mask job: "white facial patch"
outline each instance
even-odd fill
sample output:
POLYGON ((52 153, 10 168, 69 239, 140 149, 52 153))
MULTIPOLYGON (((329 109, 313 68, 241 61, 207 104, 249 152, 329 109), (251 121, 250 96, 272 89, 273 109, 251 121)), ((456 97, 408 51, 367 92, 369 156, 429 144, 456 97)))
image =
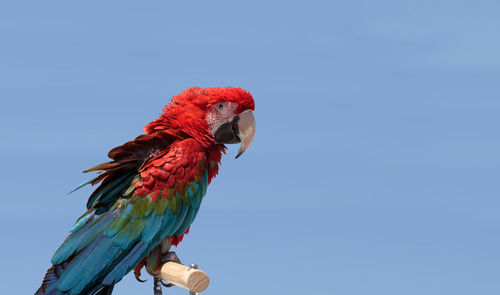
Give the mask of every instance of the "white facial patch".
POLYGON ((207 119, 207 124, 212 134, 219 126, 228 121, 234 116, 237 108, 237 103, 231 102, 221 102, 211 106, 208 111, 206 121, 207 119))

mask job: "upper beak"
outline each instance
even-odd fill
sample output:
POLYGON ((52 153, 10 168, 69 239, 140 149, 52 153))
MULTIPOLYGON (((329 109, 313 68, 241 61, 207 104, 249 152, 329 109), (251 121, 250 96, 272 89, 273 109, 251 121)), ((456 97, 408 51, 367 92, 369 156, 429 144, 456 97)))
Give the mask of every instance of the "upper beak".
POLYGON ((216 143, 221 144, 229 144, 240 143, 240 147, 238 151, 237 158, 246 151, 252 142, 254 137, 255 133, 256 124, 255 119, 251 110, 247 110, 235 116, 230 120, 216 127, 212 132, 214 136, 216 143))
POLYGON ((255 119, 251 110, 247 110, 239 114, 238 128, 239 130, 239 137, 241 141, 240 147, 237 154, 235 158, 237 158, 243 154, 248 148, 251 144, 255 135, 256 123, 255 119))

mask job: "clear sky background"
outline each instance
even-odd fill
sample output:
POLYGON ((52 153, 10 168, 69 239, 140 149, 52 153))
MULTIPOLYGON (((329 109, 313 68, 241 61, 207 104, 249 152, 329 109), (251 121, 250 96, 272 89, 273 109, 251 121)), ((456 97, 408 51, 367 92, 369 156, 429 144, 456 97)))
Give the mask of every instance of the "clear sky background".
MULTIPOLYGON (((343 1, 228 0, 136 1, 0 1, 0 117, 1 251, 0 286, 3 294, 32 294, 39 287, 52 255, 84 208, 90 187, 66 197, 68 190, 92 177, 79 172, 105 160, 108 150, 137 136, 145 124, 154 119, 173 95, 188 87, 238 86, 251 91, 256 101, 257 135, 251 148, 237 161, 233 146, 223 160, 219 176, 213 182, 188 236, 176 251, 185 264, 198 263, 212 278, 207 294, 500 294, 500 241, 500 136, 500 2, 495 0, 343 1)), ((117 295, 152 294, 152 280, 141 285, 130 274, 115 288, 117 295)), ((187 294, 186 290, 171 288, 165 294, 187 294)))

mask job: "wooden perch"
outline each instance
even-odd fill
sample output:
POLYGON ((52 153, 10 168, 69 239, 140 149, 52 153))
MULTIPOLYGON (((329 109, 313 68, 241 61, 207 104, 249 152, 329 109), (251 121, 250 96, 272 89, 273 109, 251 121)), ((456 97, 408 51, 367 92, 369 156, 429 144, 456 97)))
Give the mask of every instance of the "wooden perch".
POLYGON ((196 268, 198 267, 190 267, 180 264, 173 262, 166 262, 162 267, 160 276, 163 280, 171 283, 188 290, 192 292, 202 292, 208 287, 209 283, 209 276, 203 271, 196 268))

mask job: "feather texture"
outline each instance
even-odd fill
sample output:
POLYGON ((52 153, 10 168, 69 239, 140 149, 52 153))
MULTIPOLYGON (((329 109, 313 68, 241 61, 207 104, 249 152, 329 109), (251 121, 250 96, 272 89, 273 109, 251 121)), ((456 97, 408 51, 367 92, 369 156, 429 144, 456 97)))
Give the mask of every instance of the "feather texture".
POLYGON ((77 220, 70 235, 54 254, 52 261, 54 265, 47 275, 47 279, 42 286, 47 290, 56 290, 69 295, 80 294, 94 290, 102 293, 105 286, 112 286, 144 259, 148 253, 169 237, 181 236, 191 224, 198 211, 208 183, 208 169, 205 151, 194 139, 173 142, 166 153, 159 153, 144 164, 142 168, 135 173, 123 171, 121 175, 116 175, 89 198, 90 210, 77 220), (112 204, 112 206, 101 212, 102 204, 112 204), (189 156, 187 163, 182 155, 187 152, 189 156), (55 276, 55 270, 61 270, 63 265, 65 269, 55 276), (122 195, 129 190, 129 197, 122 195), (154 180, 152 184, 148 182, 150 178, 154 180))
POLYGON ((208 114, 220 102, 230 102, 237 106, 234 111, 238 113, 254 108, 253 98, 249 93, 239 88, 204 88, 193 87, 174 97, 157 120, 152 121, 144 128, 145 134, 111 150, 108 154, 111 161, 100 164, 85 171, 99 173, 96 177, 72 190, 76 190, 88 184, 98 185, 87 201, 87 211, 75 223, 69 236, 57 250, 51 261, 53 265, 48 270, 36 295, 110 295, 115 284, 134 268, 138 273, 143 265, 151 272, 162 262, 158 260, 172 245, 177 245, 189 228, 197 214, 209 183, 216 174, 225 146, 216 143, 207 123, 208 114))

